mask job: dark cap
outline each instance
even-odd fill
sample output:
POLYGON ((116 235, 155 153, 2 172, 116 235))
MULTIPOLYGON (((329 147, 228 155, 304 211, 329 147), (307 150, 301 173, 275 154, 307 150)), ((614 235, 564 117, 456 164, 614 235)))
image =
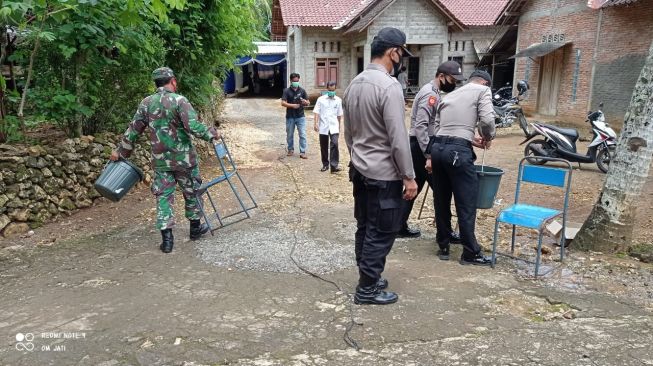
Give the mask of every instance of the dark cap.
POLYGON ((413 57, 412 53, 409 52, 406 45, 406 37, 405 33, 400 30, 396 28, 391 27, 387 27, 380 30, 373 40, 394 47, 398 47, 402 48, 404 56, 413 57))
POLYGON ((461 66, 455 61, 447 61, 441 64, 440 64, 437 70, 436 75, 441 73, 449 75, 453 77, 457 80, 462 80, 464 79, 461 66))
POLYGON ((492 78, 490 74, 487 72, 483 70, 475 70, 470 76, 470 78, 476 77, 481 78, 487 81, 489 86, 491 87, 492 82, 492 78))

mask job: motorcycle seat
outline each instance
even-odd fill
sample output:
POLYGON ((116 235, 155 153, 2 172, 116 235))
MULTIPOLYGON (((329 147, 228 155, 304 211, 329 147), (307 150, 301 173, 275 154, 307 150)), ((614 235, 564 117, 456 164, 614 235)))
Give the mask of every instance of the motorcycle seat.
POLYGON ((546 124, 544 124, 544 126, 560 133, 571 138, 574 142, 578 139, 579 135, 577 130, 572 128, 563 128, 552 125, 546 124))

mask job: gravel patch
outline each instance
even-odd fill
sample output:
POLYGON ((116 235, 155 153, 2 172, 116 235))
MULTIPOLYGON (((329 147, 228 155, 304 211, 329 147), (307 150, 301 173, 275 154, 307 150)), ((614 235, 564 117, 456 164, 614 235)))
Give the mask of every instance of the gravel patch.
MULTIPOLYGON (((248 228, 237 225, 242 230, 228 228, 218 232, 213 236, 201 241, 197 247, 201 259, 206 262, 218 266, 233 269, 291 273, 301 273, 300 269, 293 263, 289 256, 295 242, 294 229, 283 224, 267 223, 256 223, 252 221, 244 223, 248 228)), ((328 273, 355 266, 354 245, 343 245, 324 239, 310 237, 306 233, 297 232, 297 243, 293 258, 305 268, 316 273, 328 273)))

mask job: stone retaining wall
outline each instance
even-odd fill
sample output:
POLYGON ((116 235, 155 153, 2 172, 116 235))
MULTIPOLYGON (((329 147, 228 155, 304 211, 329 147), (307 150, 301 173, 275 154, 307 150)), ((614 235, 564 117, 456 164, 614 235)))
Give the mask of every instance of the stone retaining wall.
MULTIPOLYGON (((0 231, 4 237, 14 237, 40 226, 47 222, 80 209, 91 206, 100 196, 92 186, 104 167, 119 136, 115 135, 101 135, 96 137, 90 136, 66 140, 49 145, 27 146, 0 145, 0 231)), ((146 185, 151 181, 151 174, 149 144, 146 140, 142 139, 129 159, 144 171, 146 185)), ((196 141, 199 155, 204 155, 208 150, 208 144, 196 141)))

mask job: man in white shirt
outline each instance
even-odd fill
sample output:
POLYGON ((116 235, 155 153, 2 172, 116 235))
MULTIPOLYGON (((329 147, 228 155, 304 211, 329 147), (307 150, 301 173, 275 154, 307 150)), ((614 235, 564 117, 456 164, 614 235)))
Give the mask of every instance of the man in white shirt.
POLYGON ((339 154, 338 143, 340 124, 342 121, 343 111, 341 98, 337 97, 335 92, 336 84, 333 80, 327 83, 327 92, 317 100, 314 110, 314 130, 319 133, 319 138, 321 150, 322 173, 330 168, 332 174, 341 171, 339 164, 339 154))

